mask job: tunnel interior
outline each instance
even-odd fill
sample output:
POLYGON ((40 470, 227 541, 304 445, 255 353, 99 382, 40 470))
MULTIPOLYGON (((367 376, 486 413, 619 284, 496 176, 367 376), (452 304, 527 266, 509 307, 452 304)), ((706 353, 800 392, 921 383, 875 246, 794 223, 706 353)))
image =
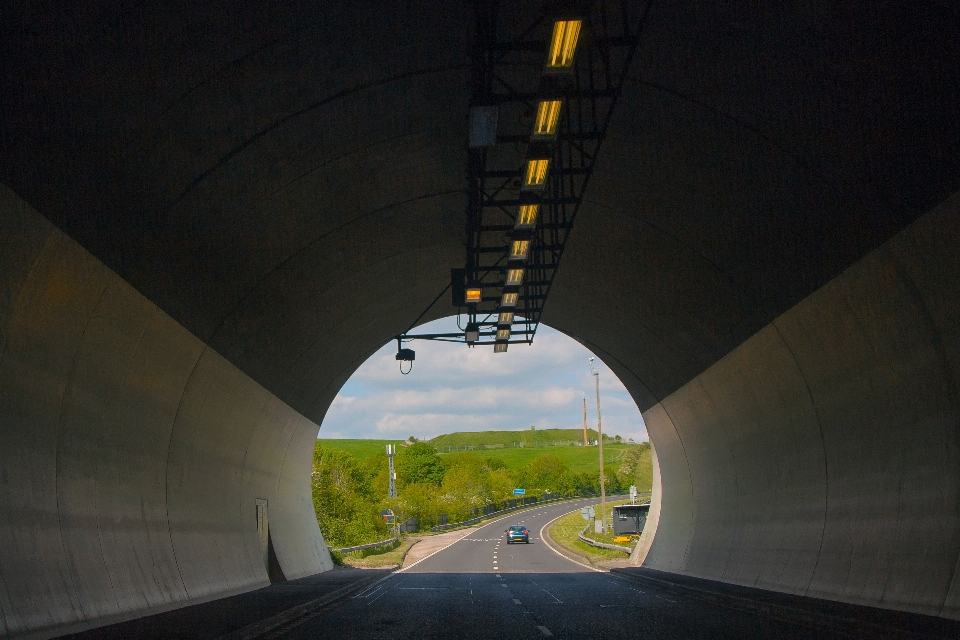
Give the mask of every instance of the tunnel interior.
MULTIPOLYGON (((279 3, 239 9, 233 6, 3 4, 0 25, 0 511, 0 606, 4 635, 52 636, 241 593, 271 582, 257 521, 258 505, 269 513, 269 547, 287 580, 332 568, 310 501, 310 457, 319 425, 338 389, 370 354, 412 323, 450 315, 447 304, 432 304, 464 257, 464 181, 475 13, 465 6, 424 0, 410 3, 279 3)), ((932 1, 826 6, 802 2, 766 6, 653 3, 645 9, 637 48, 542 318, 599 354, 627 387, 644 416, 660 469, 650 522, 635 560, 662 572, 847 603, 960 620, 960 251, 960 50, 958 9, 932 1)), ((526 25, 542 3, 500 3, 501 25, 526 25)))

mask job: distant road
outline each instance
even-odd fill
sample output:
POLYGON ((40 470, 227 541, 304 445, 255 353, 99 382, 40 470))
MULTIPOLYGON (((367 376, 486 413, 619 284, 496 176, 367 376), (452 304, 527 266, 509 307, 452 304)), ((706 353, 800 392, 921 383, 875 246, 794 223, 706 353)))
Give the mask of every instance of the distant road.
MULTIPOLYGON (((541 507, 486 524, 448 547, 399 572, 340 605, 312 618, 280 635, 268 634, 272 638, 299 639, 316 638, 363 639, 422 638, 455 638, 511 640, 530 638, 723 638, 774 637, 780 640, 810 637, 811 630, 655 590, 582 566, 556 554, 541 539, 541 527, 559 516, 597 502, 596 498, 541 507), (509 524, 525 524, 531 532, 531 544, 506 544, 503 531, 509 524)), ((820 632, 818 638, 834 637, 820 632)))

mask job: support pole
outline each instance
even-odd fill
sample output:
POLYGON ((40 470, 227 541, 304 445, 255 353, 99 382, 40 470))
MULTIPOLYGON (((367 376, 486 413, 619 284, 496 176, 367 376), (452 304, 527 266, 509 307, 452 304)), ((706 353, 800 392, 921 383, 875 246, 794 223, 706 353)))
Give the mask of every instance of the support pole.
POLYGON ((595 378, 598 420, 598 443, 600 471, 601 505, 601 533, 606 533, 605 502, 605 480, 603 450, 603 442, 599 384, 599 370, 593 367, 594 358, 590 357, 591 371, 595 378))
POLYGON ((388 459, 389 486, 388 493, 388 498, 397 498, 396 486, 395 483, 396 475, 394 469, 394 463, 395 445, 389 444, 385 446, 388 459))
POLYGON ((589 446, 588 436, 587 421, 587 410, 586 406, 585 393, 583 399, 583 427, 584 447, 589 446))

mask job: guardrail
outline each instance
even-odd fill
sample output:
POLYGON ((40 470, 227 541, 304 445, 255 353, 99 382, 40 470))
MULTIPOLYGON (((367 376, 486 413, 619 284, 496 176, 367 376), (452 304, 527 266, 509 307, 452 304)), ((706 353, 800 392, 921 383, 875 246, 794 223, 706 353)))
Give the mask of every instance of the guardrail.
POLYGON ((394 537, 382 541, 355 546, 335 549, 330 548, 331 551, 335 551, 341 553, 345 553, 379 547, 394 543, 398 541, 398 538, 394 537))
POLYGON ((621 551, 628 553, 632 553, 633 548, 599 542, 593 540, 588 538, 583 535, 588 529, 591 526, 589 522, 578 534, 578 538, 583 542, 589 545, 605 549, 621 551))
MULTIPOLYGON (((584 496, 574 496, 572 497, 556 498, 529 504, 510 507, 479 516, 460 522, 442 525, 438 525, 431 527, 431 531, 442 531, 455 528, 477 524, 483 520, 523 509, 535 508, 539 506, 560 502, 578 500, 584 499, 584 496)), ((609 494, 621 496, 625 494, 609 494)), ((594 496, 587 496, 588 498, 594 496)))

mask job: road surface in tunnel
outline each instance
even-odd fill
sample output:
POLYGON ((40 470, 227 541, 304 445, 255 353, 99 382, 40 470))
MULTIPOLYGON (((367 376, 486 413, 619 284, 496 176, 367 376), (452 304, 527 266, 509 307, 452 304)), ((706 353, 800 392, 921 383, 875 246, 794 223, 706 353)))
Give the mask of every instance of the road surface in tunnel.
POLYGON ((623 638, 628 637, 675 638, 770 637, 789 638, 843 637, 657 590, 575 562, 560 555, 543 538, 544 529, 557 517, 596 501, 592 500, 552 505, 508 516, 483 526, 448 547, 393 575, 330 610, 298 620, 264 637, 285 639, 330 638, 623 638), (507 544, 503 529, 512 524, 525 524, 530 532, 530 544, 507 544))

